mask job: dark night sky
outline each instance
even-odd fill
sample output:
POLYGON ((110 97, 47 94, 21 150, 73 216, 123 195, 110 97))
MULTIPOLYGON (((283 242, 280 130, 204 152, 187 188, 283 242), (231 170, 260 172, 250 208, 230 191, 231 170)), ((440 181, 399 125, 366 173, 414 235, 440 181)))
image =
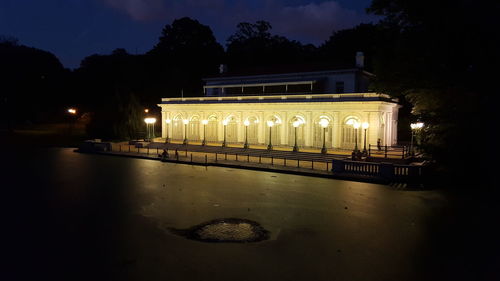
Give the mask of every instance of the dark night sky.
POLYGON ((363 22, 374 22, 377 18, 372 15, 366 15, 365 8, 370 4, 370 0, 347 0, 325 1, 293 0, 42 0, 0 0, 0 35, 17 37, 22 44, 53 52, 67 68, 76 68, 84 57, 95 53, 106 54, 117 48, 125 48, 128 52, 141 54, 151 49, 157 41, 163 27, 177 18, 188 16, 196 19, 212 28, 218 41, 224 46, 228 36, 234 33, 237 23, 244 21, 251 22, 262 19, 270 22, 273 27, 273 32, 306 43, 320 44, 326 40, 333 31, 352 27, 363 22))

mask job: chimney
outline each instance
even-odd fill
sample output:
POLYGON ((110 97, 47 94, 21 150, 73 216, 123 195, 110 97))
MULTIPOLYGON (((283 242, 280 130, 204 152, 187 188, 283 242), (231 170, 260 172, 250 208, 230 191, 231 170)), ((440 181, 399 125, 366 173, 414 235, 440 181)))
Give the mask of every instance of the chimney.
POLYGON ((364 56, 363 52, 359 51, 356 54, 356 58, 355 56, 356 62, 356 67, 358 68, 362 68, 360 69, 364 68, 364 56))
POLYGON ((227 72, 227 65, 225 64, 220 64, 219 69, 219 73, 222 74, 223 74, 227 72))

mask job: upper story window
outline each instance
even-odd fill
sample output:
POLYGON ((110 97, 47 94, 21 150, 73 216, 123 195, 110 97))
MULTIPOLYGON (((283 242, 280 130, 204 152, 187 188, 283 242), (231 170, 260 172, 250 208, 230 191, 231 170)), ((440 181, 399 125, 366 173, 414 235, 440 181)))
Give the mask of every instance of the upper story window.
POLYGON ((342 81, 337 81, 335 86, 336 90, 336 93, 344 93, 344 82, 342 81))

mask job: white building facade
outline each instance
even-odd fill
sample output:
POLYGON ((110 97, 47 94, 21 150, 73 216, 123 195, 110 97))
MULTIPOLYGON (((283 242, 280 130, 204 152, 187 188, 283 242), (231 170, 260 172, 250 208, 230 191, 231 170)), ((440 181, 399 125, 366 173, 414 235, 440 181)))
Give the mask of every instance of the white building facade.
POLYGON ((197 144, 204 140, 209 143, 242 144, 246 142, 250 145, 268 145, 293 147, 296 143, 299 147, 320 148, 325 144, 326 148, 353 149, 356 143, 361 149, 366 135, 367 144, 393 145, 397 143, 397 125, 399 105, 396 100, 384 94, 366 92, 370 74, 358 69, 330 71, 269 75, 226 77, 205 79, 205 93, 204 97, 184 98, 163 98, 160 105, 162 117, 162 137, 177 141, 186 141, 197 144), (368 127, 356 126, 365 123, 368 127))

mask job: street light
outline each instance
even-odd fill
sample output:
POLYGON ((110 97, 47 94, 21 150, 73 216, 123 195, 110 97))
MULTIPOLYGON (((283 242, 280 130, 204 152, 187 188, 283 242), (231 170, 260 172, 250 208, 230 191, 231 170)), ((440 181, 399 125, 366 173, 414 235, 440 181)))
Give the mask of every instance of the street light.
POLYGON ((189 120, 185 119, 183 120, 184 128, 184 135, 185 137, 183 141, 183 145, 187 145, 188 143, 187 130, 187 126, 189 122, 189 120))
POLYGON ((247 120, 244 121, 245 131, 245 140, 244 147, 242 148, 246 149, 249 148, 248 139, 248 127, 250 124, 251 123, 247 120))
POLYGON ((297 120, 292 123, 292 124, 294 128, 295 138, 293 149, 293 152, 298 152, 299 150, 297 143, 297 129, 300 125, 302 123, 298 120, 297 120))
POLYGON ((367 139, 367 129, 369 128, 369 124, 368 122, 364 122, 363 124, 362 122, 362 127, 364 130, 364 146, 363 153, 366 157, 367 153, 366 145, 367 139))
POLYGON ((358 153, 357 152, 359 151, 357 142, 358 130, 360 126, 361 125, 357 122, 355 122, 353 123, 353 127, 355 130, 355 145, 354 152, 358 153))
POLYGON ((169 126, 171 122, 171 119, 167 119, 165 120, 167 125, 166 126, 166 139, 165 143, 169 143, 170 142, 169 133, 169 126))
POLYGON ((154 125, 156 121, 156 118, 145 118, 144 120, 146 124, 147 128, 147 139, 150 140, 155 137, 154 134, 154 125))
POLYGON ((273 127, 275 123, 272 121, 267 121, 267 125, 269 126, 269 143, 267 149, 267 150, 271 150, 273 149, 272 142, 272 127, 273 127))
POLYGON ((226 139, 226 128, 228 124, 228 121, 227 120, 223 120, 222 122, 223 126, 224 132, 223 138, 224 136, 222 147, 226 147, 227 146, 226 139))
POLYGON ((412 132, 411 134, 411 138, 410 149, 412 156, 415 154, 413 143, 413 140, 415 132, 416 131, 420 130, 424 125, 424 123, 420 122, 416 122, 418 123, 411 123, 410 126, 412 132))
POLYGON ((73 115, 73 117, 70 117, 68 133, 70 135, 72 135, 72 133, 75 120, 76 122, 76 117, 77 113, 76 109, 72 108, 68 108, 67 111, 70 115, 73 115))
POLYGON ((326 154, 327 153, 326 144, 326 128, 328 127, 329 123, 330 122, 326 119, 324 118, 320 120, 319 123, 323 129, 323 145, 321 151, 322 154, 326 154))
POLYGON ((202 123, 204 127, 204 131, 202 143, 202 146, 205 146, 206 144, 206 125, 208 124, 208 120, 202 120, 202 123))

